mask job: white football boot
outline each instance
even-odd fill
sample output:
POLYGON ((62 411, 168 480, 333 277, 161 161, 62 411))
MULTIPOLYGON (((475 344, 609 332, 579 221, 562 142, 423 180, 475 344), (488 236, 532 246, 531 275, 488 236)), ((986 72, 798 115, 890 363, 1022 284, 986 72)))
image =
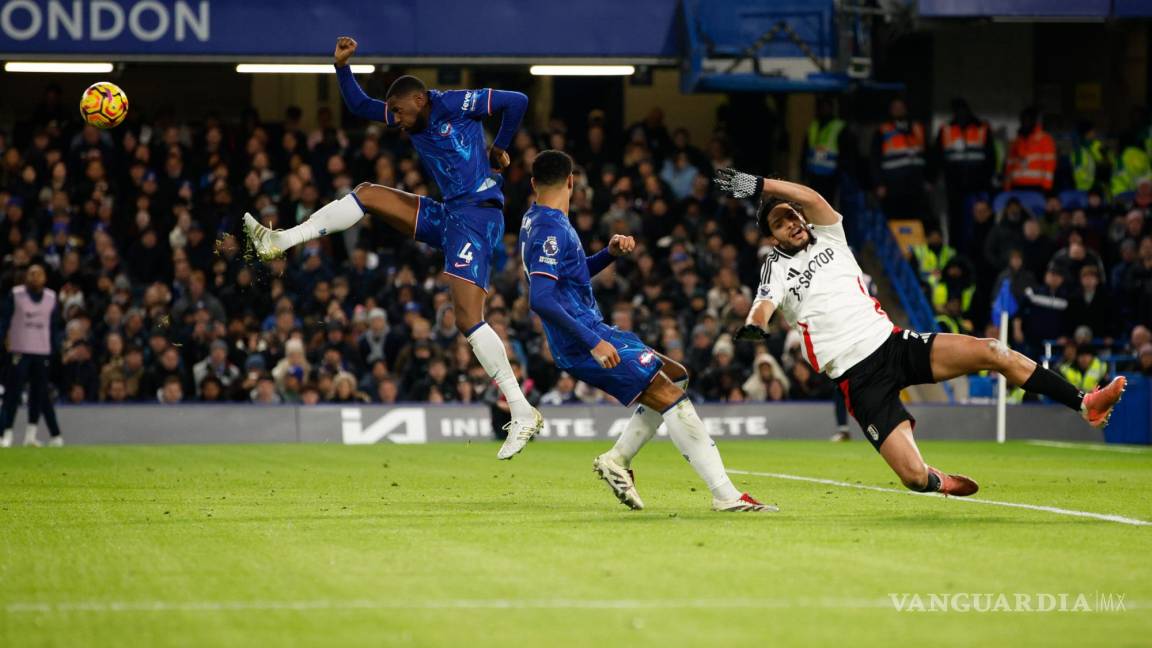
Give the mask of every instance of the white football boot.
POLYGON ((776 506, 764 504, 751 497, 748 493, 743 493, 739 498, 731 500, 723 500, 713 499, 713 510, 719 512, 758 512, 762 513, 771 512, 778 512, 779 510, 776 506))
POLYGON ((37 426, 29 425, 26 430, 26 433, 23 446, 27 447, 41 447, 42 443, 37 438, 37 426))
POLYGON ((13 436, 13 431, 10 429, 4 429, 0 435, 0 448, 10 448, 12 445, 13 436))
POLYGON ((258 258, 262 261, 267 262, 283 257, 285 253, 281 230, 273 230, 261 224, 249 213, 245 213, 243 219, 243 228, 258 258))
POLYGON ((62 436, 51 436, 47 446, 57 448, 65 446, 62 436))
POLYGON ((620 502, 634 510, 642 510, 644 506, 635 486, 634 472, 630 469, 625 468, 613 459, 608 452, 595 457, 593 464, 594 471, 609 487, 620 502))
POLYGON ((496 455, 499 460, 509 460, 524 449, 528 442, 543 429, 544 420, 540 412, 535 408, 531 408, 532 418, 527 420, 514 418, 502 428, 507 432, 507 437, 496 455))

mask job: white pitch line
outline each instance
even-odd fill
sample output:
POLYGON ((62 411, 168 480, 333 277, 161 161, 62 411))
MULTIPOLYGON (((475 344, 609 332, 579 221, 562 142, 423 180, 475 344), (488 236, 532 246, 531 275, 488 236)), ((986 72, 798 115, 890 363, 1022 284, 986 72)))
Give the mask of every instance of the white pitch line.
POLYGON ((48 603, 11 603, 4 606, 8 614, 89 612, 102 613, 135 612, 174 612, 272 610, 298 611, 363 609, 368 610, 521 609, 657 610, 662 609, 786 609, 790 608, 867 609, 893 607, 889 599, 825 598, 660 599, 456 599, 413 601, 398 601, 355 599, 351 600, 249 601, 91 601, 48 603))
MULTIPOLYGON (((955 497, 948 500, 959 502, 1008 507, 1052 513, 1062 515, 1087 518, 1136 526, 1152 526, 1152 521, 1148 521, 1114 514, 1105 514, 1048 506, 989 500, 966 497, 955 497)), ((814 483, 865 490, 906 495, 936 496, 936 493, 925 493, 852 483, 834 480, 777 473, 736 470, 728 470, 729 473, 814 483)))
POLYGON ((1024 443, 1037 446, 1054 448, 1071 449, 1125 453, 1138 454, 1152 454, 1152 448, 1117 445, 1112 445, 1085 443, 1033 440, 1029 440, 1024 443))

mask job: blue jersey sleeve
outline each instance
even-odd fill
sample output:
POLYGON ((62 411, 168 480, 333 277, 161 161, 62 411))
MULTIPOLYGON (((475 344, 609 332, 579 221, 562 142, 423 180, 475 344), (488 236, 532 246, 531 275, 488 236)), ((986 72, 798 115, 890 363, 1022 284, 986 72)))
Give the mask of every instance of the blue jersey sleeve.
POLYGON ((530 282, 530 289, 529 300, 531 308, 548 324, 559 329, 567 334, 580 341, 585 348, 590 351, 600 342, 600 337, 590 329, 566 311, 560 303, 556 293, 556 282, 555 278, 544 273, 536 273, 536 278, 530 282))
POLYGON ((557 281, 561 276, 560 266, 563 259, 571 253, 569 239, 560 228, 537 225, 528 241, 528 245, 524 251, 524 262, 526 270, 529 275, 545 275, 557 281))
POLYGON ((451 90, 443 91, 440 96, 443 108, 450 118, 464 118, 481 119, 492 114, 492 89, 485 88, 473 90, 451 90))
POLYGON ((368 97, 356 80, 351 70, 351 66, 336 66, 340 92, 345 103, 353 114, 361 118, 381 122, 393 127, 394 122, 385 102, 368 97))

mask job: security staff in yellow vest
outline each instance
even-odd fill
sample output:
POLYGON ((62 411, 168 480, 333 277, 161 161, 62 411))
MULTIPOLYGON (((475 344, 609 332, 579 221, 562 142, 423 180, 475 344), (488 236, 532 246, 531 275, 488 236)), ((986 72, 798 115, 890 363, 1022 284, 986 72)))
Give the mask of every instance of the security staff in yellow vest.
POLYGON ((878 127, 873 137, 870 159, 875 192, 887 217, 893 219, 919 219, 927 226, 935 222, 935 216, 930 214, 926 191, 926 139, 923 125, 909 119, 907 105, 903 99, 894 97, 889 106, 889 119, 878 127))
POLYGON ((1085 192, 1096 190, 1105 194, 1110 189, 1112 160, 1110 152, 1098 137, 1092 122, 1081 122, 1078 127, 1078 143, 1069 156, 1069 162, 1073 177, 1073 184, 1077 190, 1085 192))
POLYGON ((804 153, 804 177, 806 183, 834 204, 841 176, 854 168, 856 153, 855 141, 845 121, 837 117, 835 99, 827 95, 822 95, 817 98, 816 109, 816 117, 809 127, 805 140, 804 153))
POLYGON ((1141 143, 1127 136, 1121 143, 1121 151, 1111 178, 1111 193, 1113 197, 1125 193, 1134 192, 1141 182, 1152 180, 1152 169, 1148 156, 1141 143))
MULTIPOLYGON (((1102 383, 1107 374, 1107 365, 1095 355, 1090 347, 1086 345, 1076 347, 1074 359, 1064 361, 1059 368, 1059 373, 1074 386, 1081 391, 1087 393, 1092 391, 1102 383)), ((1073 355, 1066 350, 1065 357, 1073 355)))
POLYGON ((939 332, 967 335, 973 335, 973 327, 972 322, 964 317, 962 309, 962 298, 958 295, 951 295, 945 303, 941 312, 935 318, 939 332))
POLYGON ((967 317, 970 312, 976 288, 973 277, 974 273, 970 262, 964 256, 958 256, 947 262, 940 279, 934 286, 930 296, 932 301, 933 307, 936 312, 944 312, 948 301, 954 298, 960 299, 960 313, 967 317))
POLYGON ((933 227, 927 230, 925 242, 912 246, 913 259, 922 282, 932 291, 942 276, 944 267, 956 256, 957 252, 953 247, 944 244, 942 233, 939 227, 933 227))

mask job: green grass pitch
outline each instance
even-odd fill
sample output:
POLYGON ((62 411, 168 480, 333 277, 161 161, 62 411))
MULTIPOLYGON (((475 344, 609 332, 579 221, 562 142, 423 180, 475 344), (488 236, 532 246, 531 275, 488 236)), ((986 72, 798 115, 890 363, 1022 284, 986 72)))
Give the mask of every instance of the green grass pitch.
MULTIPOLYGON (((284 645, 521 646, 929 645, 1152 646, 1152 528, 1037 511, 748 475, 733 475, 737 485, 783 509, 772 515, 716 514, 692 470, 666 441, 651 444, 634 464, 647 511, 629 512, 591 474, 591 459, 605 444, 537 442, 510 463, 495 461, 496 445, 78 447, 0 451, 0 646, 251 646, 284 645), (1123 612, 897 612, 890 593, 1122 594, 1123 612)), ((930 463, 980 480, 982 498, 1152 520, 1148 483, 1152 452, 1111 452, 1006 444, 927 442, 922 447, 930 463)), ((727 467, 895 487, 894 477, 865 443, 722 442, 727 467)))

